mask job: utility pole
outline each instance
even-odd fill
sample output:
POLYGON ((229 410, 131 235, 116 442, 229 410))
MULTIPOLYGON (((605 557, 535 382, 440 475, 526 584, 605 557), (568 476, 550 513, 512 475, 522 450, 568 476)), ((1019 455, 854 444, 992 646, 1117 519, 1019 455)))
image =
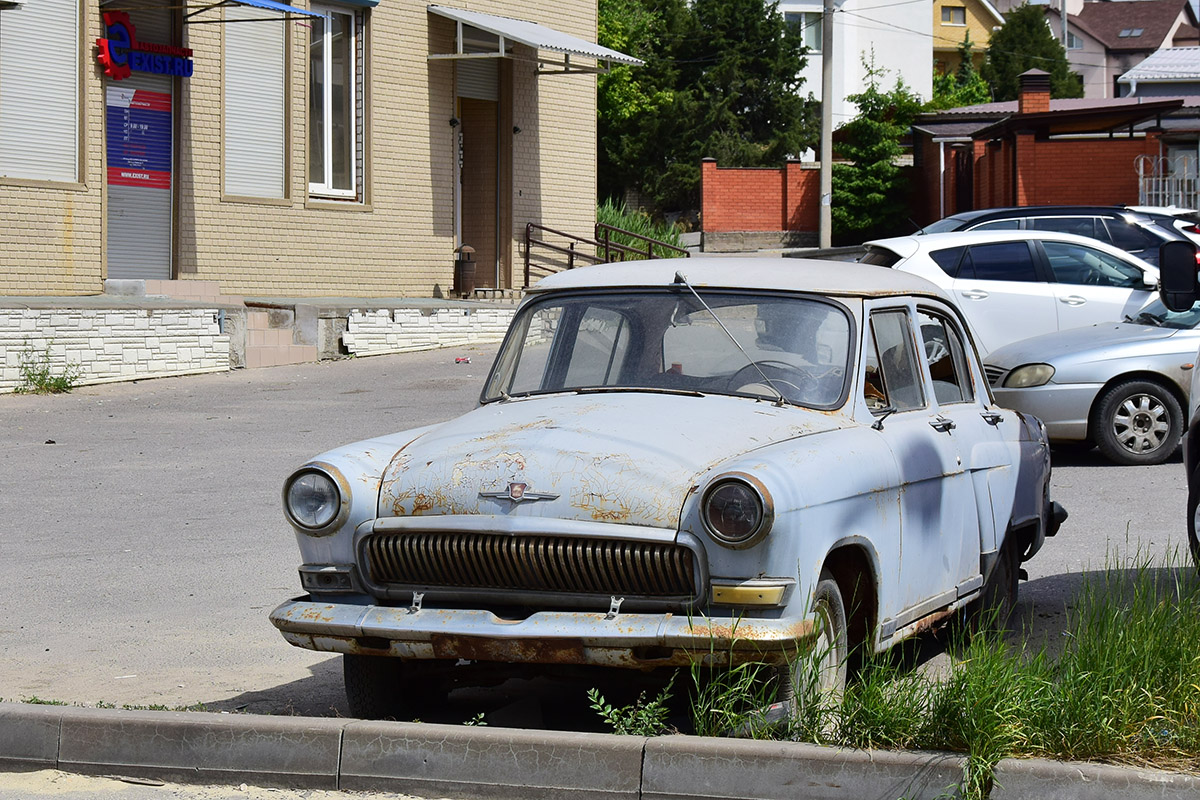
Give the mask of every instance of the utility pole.
POLYGON ((820 143, 819 247, 826 248, 831 246, 832 161, 832 116, 834 48, 833 20, 834 0, 823 0, 822 33, 822 54, 820 143))

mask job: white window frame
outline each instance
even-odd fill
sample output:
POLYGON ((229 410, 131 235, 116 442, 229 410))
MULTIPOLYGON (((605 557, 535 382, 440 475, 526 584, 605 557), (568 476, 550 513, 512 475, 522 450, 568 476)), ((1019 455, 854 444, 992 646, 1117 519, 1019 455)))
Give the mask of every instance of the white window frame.
MULTIPOLYGON (((322 113, 324 118, 324 140, 322 144, 324 155, 324 181, 317 183, 309 182, 309 195, 315 198, 358 200, 358 159, 360 134, 357 110, 358 104, 358 87, 360 76, 358 58, 358 30, 359 12, 353 8, 313 4, 310 10, 325 15, 323 49, 323 69, 322 84, 324 88, 322 113), (346 15, 350 17, 348 54, 352 79, 349 86, 349 112, 348 126, 354 152, 349 164, 351 189, 337 189, 332 186, 333 170, 333 95, 332 86, 333 60, 330 56, 332 49, 332 31, 331 18, 333 14, 346 15)), ((311 54, 307 58, 309 71, 313 68, 311 54)), ((311 118, 307 124, 312 125, 311 118)))
POLYGON ((823 43, 822 10, 802 10, 784 9, 785 19, 798 17, 801 36, 807 47, 808 36, 805 35, 810 25, 814 28, 819 44, 816 48, 809 46, 808 53, 813 54, 818 54, 822 51, 823 43))
POLYGON ((966 10, 965 6, 955 6, 943 5, 941 9, 942 24, 951 26, 962 27, 966 25, 966 10), (957 22, 953 21, 954 11, 959 11, 962 15, 962 22, 957 22))
POLYGON ((80 1, 60 0, 55 3, 10 5, 0 2, 1 42, 14 35, 29 47, 29 51, 10 45, 4 48, 9 60, 0 70, 5 85, 0 86, 0 182, 7 183, 26 181, 79 185, 81 181, 81 97, 80 1), (54 56, 65 56, 56 66, 52 79, 44 73, 45 64, 34 55, 35 49, 61 46, 54 56), (59 102, 37 109, 26 100, 31 92, 46 101, 50 96, 59 102), (58 38, 49 43, 47 35, 38 36, 38 26, 51 25, 58 38), (46 114, 52 111, 57 115, 50 130, 40 127, 47 124, 46 114), (60 23, 64 18, 70 21, 69 30, 60 23))
POLYGON ((1084 45, 1082 38, 1073 32, 1068 30, 1067 37, 1067 50, 1079 50, 1083 49, 1084 45))

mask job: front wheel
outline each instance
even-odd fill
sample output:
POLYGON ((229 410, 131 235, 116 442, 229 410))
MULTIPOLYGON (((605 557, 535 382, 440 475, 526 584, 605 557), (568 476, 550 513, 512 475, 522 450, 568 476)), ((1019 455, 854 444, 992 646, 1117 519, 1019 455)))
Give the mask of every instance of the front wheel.
POLYGON ((1179 445, 1183 427, 1182 410, 1174 395, 1162 385, 1151 381, 1130 381, 1113 386, 1100 399, 1094 416, 1092 437, 1103 454, 1116 463, 1127 465, 1149 465, 1161 463, 1171 456, 1179 445))
POLYGON ((403 697, 402 662, 392 657, 345 654, 343 658, 343 671, 345 690, 351 716, 360 719, 401 719, 407 707, 403 697))
POLYGON ((813 609, 817 625, 816 637, 811 651, 796 658, 789 664, 781 668, 782 690, 778 699, 789 704, 793 715, 799 714, 804 704, 820 698, 836 700, 841 697, 847 681, 849 648, 847 619, 844 602, 836 580, 828 570, 822 570, 814 595, 813 609))

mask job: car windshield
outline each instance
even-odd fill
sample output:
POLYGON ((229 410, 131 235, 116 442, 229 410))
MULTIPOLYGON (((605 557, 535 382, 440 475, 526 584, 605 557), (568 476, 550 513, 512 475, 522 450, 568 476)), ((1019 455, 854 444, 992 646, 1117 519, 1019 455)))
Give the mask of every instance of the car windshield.
POLYGON ((570 391, 649 391, 750 396, 821 408, 834 408, 844 397, 851 345, 851 322, 845 307, 828 300, 796 295, 697 290, 712 310, 711 314, 689 290, 676 290, 594 293, 570 296, 552 296, 524 307, 514 322, 483 395, 483 402, 524 395, 570 391))
POLYGON ((1186 311, 1176 312, 1168 310, 1160 300, 1154 300, 1140 311, 1132 321, 1138 323, 1154 325, 1160 327, 1185 330, 1195 328, 1200 321, 1200 301, 1186 311))

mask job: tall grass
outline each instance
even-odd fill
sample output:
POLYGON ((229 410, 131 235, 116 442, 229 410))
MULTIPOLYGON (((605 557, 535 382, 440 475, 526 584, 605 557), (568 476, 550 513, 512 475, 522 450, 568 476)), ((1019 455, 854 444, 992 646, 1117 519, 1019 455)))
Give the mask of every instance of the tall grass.
MULTIPOLYGON (((1200 581, 1193 567, 1174 555, 1156 560, 1138 556, 1085 577, 1069 611, 1060 642, 1039 641, 1026 634, 1006 638, 986 627, 968 638, 949 641, 954 660, 948 675, 939 678, 914 669, 889 652, 866 660, 837 703, 803 690, 790 725, 762 729, 760 734, 845 747, 947 750, 966 753, 968 765, 962 789, 965 797, 982 798, 990 791, 992 770, 1001 758, 1016 756, 1095 761, 1200 772, 1200 581)), ((753 685, 762 677, 750 667, 737 667, 709 677, 703 685, 717 687, 693 699, 694 732, 704 736, 729 732, 732 723, 747 720, 746 704, 770 702, 753 685)))
MULTIPOLYGON (((643 212, 628 209, 624 202, 616 203, 609 198, 597 206, 597 222, 669 244, 681 248, 679 229, 673 225, 655 222, 651 217, 643 212)), ((647 247, 644 241, 614 233, 610 236, 612 242, 643 250, 647 247)), ((676 257, 682 254, 660 248, 654 248, 654 257, 676 257)), ((612 260, 619 260, 619 256, 614 255, 612 260)))

